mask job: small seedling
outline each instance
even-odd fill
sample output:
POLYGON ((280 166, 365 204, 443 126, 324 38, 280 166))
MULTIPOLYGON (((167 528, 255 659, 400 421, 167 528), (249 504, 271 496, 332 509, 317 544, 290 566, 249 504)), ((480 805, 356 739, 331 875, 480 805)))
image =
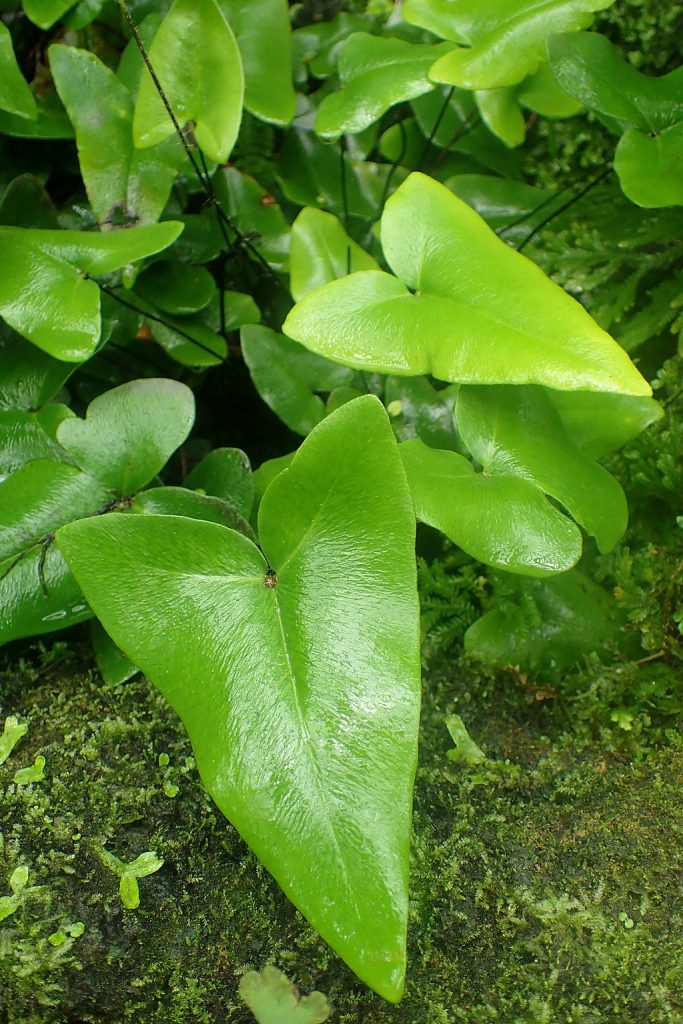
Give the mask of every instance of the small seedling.
POLYGON ((28 724, 24 723, 20 723, 16 717, 11 715, 6 718, 2 735, 0 735, 0 766, 5 762, 20 739, 25 735, 28 730, 28 724))
POLYGON ((268 964, 261 972, 249 971, 242 977, 239 987, 239 994, 253 1013, 259 1024, 322 1024, 330 1018, 331 1010, 327 999, 321 992, 315 991, 306 996, 300 998, 296 988, 278 968, 268 964))
POLYGON ((17 770, 14 775, 13 780, 16 785, 27 785, 39 782, 45 778, 44 771, 46 760, 42 755, 37 755, 33 764, 27 767, 17 770))
POLYGON ((448 759, 455 763, 467 766, 472 766, 482 763, 487 759, 485 754, 470 736, 460 716, 451 714, 446 720, 446 725, 450 735, 456 746, 447 752, 448 759))
POLYGON ((139 908, 140 900, 138 879, 154 873, 162 867, 164 860, 151 851, 143 853, 136 858, 132 863, 126 864, 114 855, 102 847, 95 846, 95 850, 103 864, 120 878, 119 892, 122 903, 126 909, 133 910, 139 908))

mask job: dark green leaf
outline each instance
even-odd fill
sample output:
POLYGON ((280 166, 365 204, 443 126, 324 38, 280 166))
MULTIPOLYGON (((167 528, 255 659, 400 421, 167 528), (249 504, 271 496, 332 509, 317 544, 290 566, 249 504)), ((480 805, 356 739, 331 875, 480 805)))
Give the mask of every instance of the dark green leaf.
POLYGON ((0 21, 0 108, 19 117, 27 118, 32 120, 37 117, 37 107, 32 93, 18 66, 14 52, 10 31, 4 23, 0 21))
POLYGON ((177 315, 188 315, 199 311, 209 304, 216 291, 215 281, 209 272, 203 266, 190 266, 177 260, 164 260, 155 262, 143 271, 136 281, 135 292, 162 311, 177 315))
POLYGON ((185 479, 183 487, 202 491, 207 494, 216 496, 232 505, 243 517, 249 517, 252 508, 254 493, 253 477, 248 456, 242 450, 235 448, 218 448, 212 450, 190 473, 185 479))

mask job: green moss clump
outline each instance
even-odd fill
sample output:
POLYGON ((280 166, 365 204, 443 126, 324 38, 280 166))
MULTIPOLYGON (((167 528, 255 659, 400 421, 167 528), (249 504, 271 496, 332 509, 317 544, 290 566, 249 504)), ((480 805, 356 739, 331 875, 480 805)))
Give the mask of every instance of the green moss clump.
POLYGON ((681 1021, 683 919, 675 891, 683 868, 683 741, 675 734, 631 762, 610 742, 577 748, 551 700, 542 700, 510 677, 489 675, 466 665, 427 680, 416 804, 408 988, 404 1002, 392 1008, 361 985, 296 912, 201 789, 186 736, 175 716, 144 678, 108 690, 72 649, 59 645, 41 666, 22 665, 1 677, 2 711, 16 713, 30 728, 0 771, 0 825, 3 879, 25 864, 32 889, 17 910, 0 923, 0 1019, 5 1024, 74 1024, 80 1022, 167 1024, 247 1024, 251 1017, 236 995, 239 976, 248 968, 275 962, 304 989, 317 988, 329 994, 338 1024, 416 1024, 509 1022, 669 1024, 681 1021), (139 880, 140 907, 127 911, 119 896, 119 880, 103 863, 95 848, 104 847, 125 862, 154 849, 164 866, 139 880), (449 763, 445 717, 454 710, 461 715, 490 760, 469 770, 449 763), (38 753, 46 758, 44 781, 19 788, 11 781, 17 768, 31 763, 38 753))

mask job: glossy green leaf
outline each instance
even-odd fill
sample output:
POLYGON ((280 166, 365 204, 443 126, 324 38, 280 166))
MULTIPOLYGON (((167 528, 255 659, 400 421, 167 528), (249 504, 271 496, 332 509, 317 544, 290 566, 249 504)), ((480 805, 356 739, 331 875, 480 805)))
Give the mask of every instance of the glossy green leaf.
POLYGON ((482 388, 465 386, 459 389, 455 411, 458 430, 465 444, 476 461, 488 476, 513 476, 529 481, 562 504, 579 524, 595 537, 601 551, 610 551, 625 532, 628 516, 625 496, 620 485, 605 469, 582 454, 566 433, 560 417, 544 389, 531 386, 524 387, 502 386, 482 388))
POLYGON ((525 183, 482 174, 458 174, 447 179, 443 184, 475 210, 492 229, 503 234, 506 241, 522 240, 550 209, 551 192, 525 183), (521 222, 513 227, 515 221, 521 222))
POLYGON ((12 180, 5 191, 0 204, 0 225, 30 228, 54 229, 60 226, 56 207, 39 178, 31 174, 22 174, 12 180))
POLYGON ((614 167, 625 195, 640 207, 653 208, 675 205, 683 205, 683 120, 681 122, 654 135, 632 128, 626 131, 619 142, 615 153, 614 167))
POLYGON ((190 317, 172 317, 164 314, 162 323, 157 319, 147 319, 146 324, 155 339, 169 356, 182 365, 194 368, 218 365, 227 357, 227 345, 225 339, 196 316, 190 317))
POLYGON ((92 614, 71 571, 54 543, 34 548, 18 561, 15 556, 0 562, 0 645, 19 639, 52 633, 91 618, 92 614))
POLYGON ((241 449, 228 447, 213 449, 185 478, 184 487, 202 491, 207 494, 215 496, 232 505, 241 515, 248 517, 252 508, 254 493, 254 485, 249 458, 241 449))
POLYGON ((50 354, 66 361, 79 362, 91 355, 100 339, 101 325, 99 288, 95 282, 84 278, 84 274, 103 275, 167 247, 177 236, 182 226, 173 221, 162 224, 100 233, 63 230, 47 230, 0 227, 0 258, 7 269, 0 279, 0 314, 11 327, 50 354))
POLYGON ((243 536, 210 523, 167 517, 109 516, 75 523, 59 532, 59 544, 111 638, 150 676, 180 714, 191 737, 204 786, 308 920, 363 980, 391 1001, 403 994, 411 792, 415 768, 419 703, 419 630, 414 557, 414 515, 393 436, 381 404, 369 395, 345 406, 321 423, 266 492, 259 511, 260 551, 243 536))
POLYGON ((539 383, 562 390, 584 389, 648 395, 651 390, 619 345, 600 329, 580 305, 546 277, 538 267, 497 238, 476 213, 443 186, 420 173, 411 174, 387 203, 382 218, 382 242, 386 258, 398 277, 375 271, 359 272, 314 290, 292 309, 282 330, 315 352, 357 368, 404 375, 431 374, 441 380, 474 383, 539 383))
POLYGON ((55 404, 46 406, 43 410, 36 412, 28 412, 20 410, 0 410, 0 481, 10 475, 27 462, 36 459, 49 459, 57 461, 69 461, 68 457, 56 442, 55 437, 57 427, 64 419, 74 414, 64 405, 55 404))
POLYGON ((286 455, 267 460, 260 465, 253 473, 254 491, 254 500, 252 508, 251 520, 255 525, 257 522, 258 511, 262 499, 266 491, 275 478, 285 469, 289 467, 296 453, 292 452, 286 455))
POLYGON ((587 28, 592 23, 594 13, 610 6, 615 0, 545 0, 540 4, 535 0, 489 0, 482 4, 481 0, 461 0, 458 4, 449 4, 449 14, 453 27, 451 38, 457 33, 470 45, 454 49, 435 63, 430 73, 435 80, 470 89, 488 89, 514 85, 536 71, 545 58, 545 40, 550 34, 587 28))
POLYGON ((575 565, 581 555, 582 544, 580 531, 570 520, 547 501, 535 485, 518 477, 477 474, 467 459, 455 452, 431 448, 416 439, 403 442, 400 449, 418 519, 442 532, 469 555, 487 564, 518 574, 537 577, 563 572, 575 565))
POLYGON ((308 434, 325 416, 325 405, 316 392, 327 391, 352 381, 353 371, 314 354, 292 340, 264 326, 252 325, 243 328, 241 332, 242 352, 257 390, 265 402, 292 431, 304 435, 308 434))
POLYGON ((533 111, 549 118, 564 118, 573 116, 582 109, 583 104, 563 89, 548 64, 542 63, 535 74, 530 76, 522 82, 518 88, 518 94, 519 102, 533 111))
POLYGON ((165 379, 148 379, 132 381, 106 392, 95 399, 89 406, 84 420, 75 417, 63 422, 57 432, 58 441, 82 468, 106 486, 121 495, 133 495, 157 474, 188 435, 194 420, 194 398, 189 388, 177 381, 165 379))
POLYGON ((97 667, 105 683, 109 686, 119 685, 138 674, 139 670, 114 643, 97 620, 92 620, 90 628, 92 645, 97 667))
POLYGON ((325 79, 336 71, 337 61, 345 40, 353 33, 371 31, 372 25, 366 13, 351 13, 343 11, 328 21, 316 22, 303 26, 295 31, 292 38, 295 62, 304 66, 301 80, 304 84, 307 78, 306 69, 317 79, 325 79))
POLYGON ((0 109, 0 133, 13 137, 32 139, 72 139, 74 132, 68 117, 53 86, 46 84, 33 94, 36 104, 36 117, 31 119, 7 112, 0 109))
POLYGON ((290 290, 295 301, 299 301, 305 294, 330 281, 343 277, 348 273, 363 270, 380 269, 374 258, 349 237, 338 218, 315 208, 306 207, 299 213, 291 228, 290 269, 290 290))
POLYGON ((590 459, 599 459, 617 450, 664 416, 664 411, 661 405, 652 398, 582 392, 548 391, 548 396, 559 413, 566 432, 578 449, 590 459))
POLYGON ((218 497, 200 494, 182 487, 167 487, 163 486, 149 489, 138 494, 131 505, 131 512, 146 515, 162 515, 177 516, 214 523, 241 533, 255 541, 255 536, 245 517, 232 505, 218 497))
POLYGON ((37 108, 33 94, 22 74, 18 66, 14 52, 11 34, 6 25, 0 21, 0 108, 17 116, 30 119, 35 119, 37 115, 37 108))
POLYGON ((184 154, 178 139, 172 139, 145 151, 134 150, 132 137, 133 101, 127 89, 110 69, 93 53, 70 46, 54 45, 49 49, 50 65, 55 84, 75 129, 81 171, 91 205, 101 223, 117 217, 142 223, 155 222, 163 211, 184 154))
POLYGON ((267 965, 261 972, 249 971, 242 976, 239 986, 239 994, 252 1012, 258 1024, 324 1024, 328 1019, 332 1011, 326 998, 322 993, 315 991, 300 998, 297 990, 282 972, 273 966, 267 965))
POLYGON ((288 124, 294 116, 296 108, 296 95, 292 82, 291 32, 287 0, 218 0, 219 5, 235 35, 241 56, 245 81, 244 102, 246 109, 262 120, 282 125, 288 124))
POLYGON ((162 311, 175 315, 188 315, 199 311, 209 304, 216 291, 215 281, 209 271, 201 266, 191 266, 176 260, 163 260, 155 262, 143 271, 136 281, 135 292, 162 311))
POLYGON ((69 464, 47 460, 35 460, 26 464, 0 484, 0 560, 15 556, 72 519, 93 514, 109 502, 112 495, 97 480, 69 464))
POLYGON ((316 130, 322 137, 337 138, 344 132, 359 133, 376 121, 391 107, 400 102, 412 99, 432 89, 433 85, 428 76, 429 69, 437 58, 450 50, 447 44, 427 45, 410 43, 400 39, 374 36, 365 32, 352 34, 345 42, 338 63, 341 91, 326 95, 318 110, 315 125, 316 130))
POLYGON ((683 120, 683 68, 679 67, 670 73, 657 77, 645 75, 622 57, 619 51, 605 36, 588 32, 553 35, 547 42, 549 59, 553 72, 566 92, 577 99, 588 109, 622 123, 648 131, 661 131, 683 120))
POLYGON ((476 14, 472 14, 469 5, 460 4, 459 9, 452 3, 445 3, 441 0, 403 0, 401 14, 407 22, 425 28, 436 35, 453 42, 467 45, 479 20, 484 15, 485 9, 479 4, 476 14))
POLYGON ((494 89, 480 90, 475 91, 475 98, 482 120, 489 130, 511 148, 521 145, 524 141, 526 132, 526 123, 518 103, 518 92, 516 88, 508 86, 494 89))
POLYGON ((64 13, 74 6, 75 0, 22 0, 23 9, 27 17, 41 29, 50 29, 54 23, 60 19, 64 13))
MULTIPOLYGON (((157 32, 149 50, 149 57, 173 111, 182 127, 189 121, 195 122, 194 135, 198 145, 210 160, 221 164, 227 160, 236 139, 241 119, 244 83, 241 59, 234 35, 215 0, 175 0, 157 32)), ((174 132, 174 126, 149 74, 145 71, 140 82, 133 122, 133 135, 136 146, 144 148, 161 142, 174 132)))
POLYGON ((0 408, 11 410, 37 410, 56 395, 76 367, 55 359, 38 349, 5 325, 0 324, 0 408))
POLYGON ((468 653, 492 666, 515 665, 528 672, 549 671, 568 668, 585 656, 595 653, 609 656, 611 648, 623 633, 624 619, 613 596, 576 569, 554 579, 542 580, 505 580, 505 594, 496 599, 496 607, 476 621, 465 633, 464 644, 468 653))

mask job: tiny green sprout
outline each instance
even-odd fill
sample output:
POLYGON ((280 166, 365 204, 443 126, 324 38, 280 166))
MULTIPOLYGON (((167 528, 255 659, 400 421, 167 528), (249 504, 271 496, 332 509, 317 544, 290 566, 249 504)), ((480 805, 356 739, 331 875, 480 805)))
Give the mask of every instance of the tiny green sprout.
POLYGON ((12 895, 0 897, 0 921, 10 916, 20 905, 23 900, 23 891, 27 885, 29 874, 28 868, 23 865, 16 868, 9 877, 9 885, 12 891, 12 895))
POLYGON ((104 865, 120 878, 119 894, 125 909, 134 910, 139 907, 140 901, 138 879, 156 872, 165 862, 152 851, 141 854, 133 862, 126 864, 114 855, 102 847, 96 846, 95 850, 104 865))
POLYGON ((242 978, 239 985, 239 994, 252 1012, 259 1024, 322 1024, 330 1017, 331 1009, 327 999, 322 993, 315 991, 301 999, 296 988, 278 968, 268 964, 261 972, 249 971, 242 978))
POLYGON ((396 400, 390 401, 386 407, 388 415, 393 418, 397 417, 401 414, 402 410, 402 404, 401 400, 396 400))
POLYGON ((486 755, 470 736, 460 716, 456 715, 449 715, 446 720, 446 725, 450 735, 456 747, 448 751, 447 756, 452 762, 467 766, 474 766, 487 760, 486 755))
POLYGON ((625 731, 631 731, 633 728, 634 714, 626 709, 620 708, 612 712, 610 716, 611 721, 618 725, 619 728, 625 731))
POLYGON ((5 762, 20 739, 25 735, 28 730, 28 725, 25 723, 20 723, 16 717, 12 715, 6 718, 2 735, 0 735, 0 766, 5 762))
POLYGON ((626 912, 620 912, 619 917, 620 922, 622 922, 625 928, 629 930, 633 928, 635 923, 626 912))
POLYGON ((65 930, 59 929, 48 937, 48 942, 53 946, 58 948, 68 941, 69 938, 74 939, 79 937, 85 932, 85 925, 80 921, 66 926, 65 930))
POLYGON ((27 785, 39 782, 45 778, 44 771, 46 760, 42 755, 37 755, 32 766, 16 770, 13 780, 16 785, 27 785))
POLYGON ((168 798, 172 799, 176 797, 179 791, 179 787, 175 784, 169 782, 165 782, 164 787, 164 793, 168 798))
POLYGON ((160 753, 158 757, 158 763, 160 767, 165 767, 169 765, 170 759, 168 753, 160 753))

